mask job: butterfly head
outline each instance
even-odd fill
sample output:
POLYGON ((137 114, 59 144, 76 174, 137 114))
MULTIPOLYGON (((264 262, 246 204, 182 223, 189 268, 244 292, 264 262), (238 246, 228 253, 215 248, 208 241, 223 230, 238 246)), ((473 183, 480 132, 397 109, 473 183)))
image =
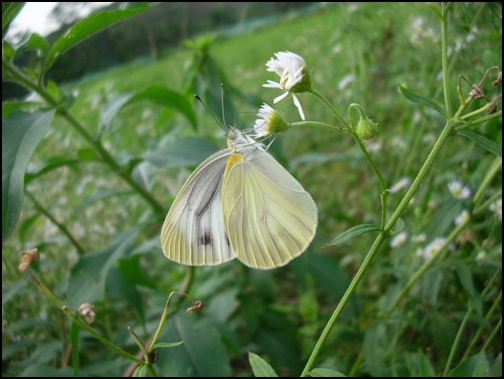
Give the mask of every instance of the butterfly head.
POLYGON ((255 148, 258 144, 253 138, 246 134, 246 132, 240 130, 234 127, 229 127, 226 133, 227 143, 229 148, 234 151, 240 151, 248 147, 255 148))

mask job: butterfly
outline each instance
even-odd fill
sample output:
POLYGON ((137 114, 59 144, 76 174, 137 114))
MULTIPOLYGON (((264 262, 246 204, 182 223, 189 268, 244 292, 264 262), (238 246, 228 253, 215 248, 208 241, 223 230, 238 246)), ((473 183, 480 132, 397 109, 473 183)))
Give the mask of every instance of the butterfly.
POLYGON ((306 250, 313 239, 317 229, 317 207, 311 196, 293 176, 268 153, 263 145, 257 142, 245 132, 230 126, 226 133, 228 147, 212 155, 200 164, 187 180, 176 197, 165 219, 161 233, 161 246, 166 257, 178 263, 195 266, 220 264, 236 258, 249 267, 259 269, 270 269, 283 266, 306 250))

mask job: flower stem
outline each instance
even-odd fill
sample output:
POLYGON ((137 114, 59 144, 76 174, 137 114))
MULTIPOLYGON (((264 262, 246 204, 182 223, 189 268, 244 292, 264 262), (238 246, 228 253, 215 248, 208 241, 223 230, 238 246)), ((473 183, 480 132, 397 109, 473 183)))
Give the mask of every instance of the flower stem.
POLYGON ((29 273, 32 279, 37 286, 48 299, 55 304, 61 309, 81 328, 87 331, 95 338, 103 344, 116 352, 122 356, 126 358, 139 364, 145 363, 134 356, 123 350, 102 336, 98 333, 87 323, 80 317, 71 309, 63 304, 39 278, 38 279, 31 269, 28 269, 28 273, 29 273))
POLYGON ((442 376, 445 377, 447 376, 449 371, 458 346, 466 325, 472 312, 472 306, 469 302, 468 307, 468 309, 464 318, 461 323, 451 349, 445 368, 442 376))
POLYGON ((84 126, 74 118, 72 114, 62 107, 59 107, 58 101, 48 92, 41 86, 36 83, 29 77, 22 72, 10 62, 2 58, 2 63, 3 69, 11 75, 18 83, 35 92, 43 98, 49 106, 57 109, 59 114, 93 147, 104 162, 120 177, 142 197, 148 202, 153 209, 155 213, 160 215, 164 213, 164 207, 160 205, 154 197, 132 178, 127 169, 121 166, 110 154, 99 141, 95 139, 89 134, 84 126))

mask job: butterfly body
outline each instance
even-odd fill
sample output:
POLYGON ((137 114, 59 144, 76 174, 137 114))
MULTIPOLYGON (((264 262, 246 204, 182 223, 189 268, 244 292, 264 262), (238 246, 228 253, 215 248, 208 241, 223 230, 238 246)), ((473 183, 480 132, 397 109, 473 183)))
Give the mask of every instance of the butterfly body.
POLYGON ((317 223, 317 210, 314 201, 297 180, 288 173, 260 144, 243 132, 235 128, 230 128, 227 133, 228 147, 210 156, 191 174, 175 199, 163 225, 161 239, 163 251, 167 258, 186 265, 214 265, 237 258, 249 267, 261 269, 268 269, 282 266, 305 251, 315 234, 317 223))

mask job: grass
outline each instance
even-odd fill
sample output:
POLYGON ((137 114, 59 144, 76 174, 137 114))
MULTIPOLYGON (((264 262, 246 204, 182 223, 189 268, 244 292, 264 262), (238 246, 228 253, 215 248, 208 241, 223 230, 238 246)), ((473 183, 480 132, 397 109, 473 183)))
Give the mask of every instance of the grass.
MULTIPOLYGON (((247 269, 238 262, 197 269, 189 295, 205 301, 205 312, 190 318, 173 306, 161 341, 166 342, 185 340, 183 348, 159 349, 158 371, 164 375, 251 375, 245 351, 253 351, 268 361, 280 375, 299 375, 323 327, 344 293, 375 237, 368 233, 339 246, 324 246, 335 236, 359 223, 380 223, 379 183, 350 136, 321 129, 296 128, 280 136, 271 147, 271 153, 297 177, 314 199, 319 210, 319 229, 310 249, 286 268, 266 272, 247 269), (194 353, 194 362, 187 364, 187 353, 194 353)), ((501 342, 488 337, 500 318, 501 233, 499 220, 488 211, 473 215, 470 225, 456 239, 450 254, 432 265, 390 315, 382 316, 411 277, 426 263, 415 253, 436 237, 446 237, 454 227, 453 219, 472 202, 452 200, 446 183, 458 179, 474 192, 484 180, 496 158, 463 136, 450 138, 435 166, 403 215, 409 240, 399 247, 383 246, 326 342, 316 365, 353 375, 392 376, 441 374, 454 350, 456 364, 462 362, 462 352, 469 351, 474 363, 486 362, 486 375, 496 374, 501 342), (463 319, 470 314, 469 321, 455 347, 454 342, 463 319), (483 334, 474 350, 467 347, 480 329, 483 334), (485 360, 477 353, 488 338, 485 360), (415 242, 412 237, 424 234, 427 242, 415 242)), ((261 87, 275 75, 266 71, 265 63, 275 52, 289 50, 302 55, 309 66, 313 84, 345 117, 348 104, 358 102, 383 129, 368 147, 389 188, 404 177, 414 178, 443 128, 444 118, 428 109, 409 102, 398 92, 398 84, 443 104, 440 49, 440 22, 426 3, 340 4, 297 17, 281 19, 277 23, 231 38, 219 38, 211 44, 209 51, 232 85, 271 104, 281 92, 261 87)), ((128 187, 92 155, 84 141, 58 117, 32 158, 30 170, 55 156, 79 158, 80 164, 55 170, 29 183, 26 189, 75 235, 88 255, 104 252, 116 241, 125 241, 125 252, 108 273, 105 295, 96 302, 97 318, 95 329, 133 354, 139 350, 125 331, 130 324, 145 341, 155 328, 169 292, 180 289, 187 269, 164 259, 158 244, 160 225, 139 197, 114 192, 128 187)), ((39 272, 58 297, 76 309, 83 299, 69 297, 69 285, 89 286, 89 278, 74 279, 83 260, 54 225, 39 214, 27 199, 17 230, 3 248, 3 375, 34 374, 71 366, 69 343, 70 324, 59 309, 49 304, 27 278, 16 271, 18 252, 36 245, 41 253, 39 272)), ((71 110, 91 134, 97 133, 101 109, 118 95, 158 84, 181 93, 183 69, 192 55, 186 48, 167 51, 160 61, 142 60, 96 73, 77 82, 61 85, 66 92, 79 92, 71 110)), ((449 22, 450 94, 453 110, 457 108, 457 79, 462 74, 472 83, 478 82, 487 68, 502 61, 499 24, 490 4, 465 3, 453 5, 449 22)), ((174 112, 146 101, 122 110, 103 134, 102 142, 119 161, 142 156, 156 148, 195 134, 186 120, 174 112)), ((81 374, 107 375, 123 373, 129 363, 81 332, 80 337, 81 374)), ((167 209, 189 173, 187 168, 152 169, 149 190, 167 209)), ((224 147, 222 131, 198 104, 198 134, 224 147)), ((306 93, 299 96, 308 119, 336 123, 322 105, 306 93)), ((257 109, 237 99, 235 118, 240 127, 251 127, 257 109)), ((501 144, 500 121, 493 120, 472 129, 501 144)), ((297 121, 297 111, 289 99, 276 106, 289 121, 297 121)), ((496 175, 484 196, 488 199, 501 191, 501 175, 496 175)), ((393 212, 404 192, 389 195, 388 212, 393 212)), ((220 97, 219 88, 212 88, 216 98, 220 97)))

